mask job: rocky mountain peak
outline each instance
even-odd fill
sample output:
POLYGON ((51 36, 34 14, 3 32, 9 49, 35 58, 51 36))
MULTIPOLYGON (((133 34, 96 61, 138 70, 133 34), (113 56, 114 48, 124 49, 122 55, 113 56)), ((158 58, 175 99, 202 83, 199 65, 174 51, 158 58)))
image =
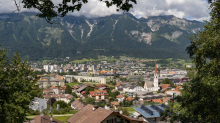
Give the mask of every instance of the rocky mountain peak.
POLYGON ((76 17, 74 16, 67 16, 61 19, 61 23, 50 25, 43 19, 36 17, 36 13, 22 13, 17 16, 17 14, 0 14, 0 36, 5 38, 0 38, 1 45, 8 48, 9 54, 13 55, 13 50, 17 50, 25 59, 28 54, 28 58, 33 59, 47 57, 63 57, 67 55, 71 57, 81 55, 89 56, 102 55, 118 55, 129 54, 130 56, 141 57, 146 57, 150 58, 155 56, 159 58, 180 57, 185 57, 186 55, 185 49, 189 44, 190 42, 188 38, 198 31, 202 30, 204 23, 178 18, 172 15, 156 16, 150 16, 146 18, 140 18, 138 19, 130 13, 126 13, 121 15, 117 14, 98 18, 87 18, 83 16, 76 17), (77 50, 81 52, 81 54, 77 54, 77 50), (101 49, 103 50, 96 50, 101 49))

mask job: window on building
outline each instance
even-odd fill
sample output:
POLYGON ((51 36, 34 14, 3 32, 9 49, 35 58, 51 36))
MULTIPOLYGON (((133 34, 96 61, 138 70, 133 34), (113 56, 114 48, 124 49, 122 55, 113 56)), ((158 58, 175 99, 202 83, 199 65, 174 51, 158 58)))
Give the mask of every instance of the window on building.
POLYGON ((153 121, 154 123, 156 120, 156 116, 153 121))
POLYGON ((113 119, 109 119, 111 120, 107 120, 107 123, 114 123, 113 119))

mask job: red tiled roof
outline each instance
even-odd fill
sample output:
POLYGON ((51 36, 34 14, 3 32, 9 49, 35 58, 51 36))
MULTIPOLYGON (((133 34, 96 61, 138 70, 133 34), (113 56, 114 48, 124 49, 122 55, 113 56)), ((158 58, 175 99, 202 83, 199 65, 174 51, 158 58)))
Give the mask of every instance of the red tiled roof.
POLYGON ((105 109, 104 108, 100 108, 100 107, 94 110, 93 111, 93 106, 89 104, 87 105, 76 113, 66 120, 67 122, 72 123, 101 123, 107 119, 107 118, 113 114, 113 113, 130 121, 132 121, 142 123, 147 123, 146 121, 142 121, 128 116, 122 115, 114 111, 105 109))
POLYGON ((181 86, 178 86, 174 89, 177 90, 178 90, 182 88, 181 86))
POLYGON ((160 100, 162 99, 154 99, 151 101, 155 102, 164 103, 160 100))
POLYGON ((86 105, 85 107, 80 110, 76 113, 66 120, 67 122, 72 123, 100 123, 112 113, 114 111, 103 109, 104 108, 99 108, 94 111, 93 110, 93 106, 91 105, 86 105))
POLYGON ((81 88, 79 87, 81 86, 77 85, 72 86, 76 89, 81 88))
POLYGON ((61 87, 60 86, 60 90, 65 90, 66 89, 66 85, 65 85, 61 87))
POLYGON ((98 91, 89 91, 90 95, 93 96, 101 96, 108 95, 108 94, 106 90, 102 90, 98 91))
POLYGON ((78 110, 79 109, 83 108, 84 104, 83 106, 83 103, 79 102, 81 101, 76 100, 71 103, 71 104, 74 108, 78 110))
POLYGON ((123 98, 125 96, 119 95, 115 97, 119 98, 123 98))
POLYGON ((172 90, 180 93, 181 93, 183 92, 176 90, 172 90))
POLYGON ((112 102, 111 103, 111 104, 116 106, 120 104, 118 103, 120 102, 114 101, 112 102))
POLYGON ((52 87, 49 88, 51 89, 58 89, 58 87, 56 87, 52 86, 52 87))
POLYGON ((85 94, 85 91, 82 91, 81 93, 82 95, 85 94))
POLYGON ((132 97, 128 97, 129 98, 125 98, 127 99, 125 100, 132 101, 136 98, 132 97))
POLYGON ((114 86, 116 87, 120 85, 121 84, 117 84, 117 85, 114 86))
POLYGON ((97 89, 98 88, 106 86, 107 85, 102 84, 100 85, 96 85, 97 89))
POLYGON ((169 86, 170 88, 170 84, 161 84, 161 88, 163 89, 167 89, 169 86))

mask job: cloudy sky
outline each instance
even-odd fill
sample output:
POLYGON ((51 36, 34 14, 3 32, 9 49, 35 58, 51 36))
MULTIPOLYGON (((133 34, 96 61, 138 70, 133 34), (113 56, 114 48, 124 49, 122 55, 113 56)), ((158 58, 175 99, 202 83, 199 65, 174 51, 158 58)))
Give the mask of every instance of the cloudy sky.
MULTIPOLYGON (((134 4, 132 9, 130 11, 134 16, 139 17, 155 16, 160 15, 173 15, 181 18, 185 18, 202 21, 203 20, 207 20, 210 18, 209 15, 210 10, 208 9, 209 7, 209 3, 208 5, 207 0, 137 0, 137 4, 134 4)), ((69 13, 68 14, 74 15, 78 16, 83 15, 89 18, 100 17, 109 15, 114 14, 119 14, 123 12, 118 12, 117 13, 115 5, 109 8, 106 7, 105 3, 101 2, 99 1, 101 0, 87 0, 89 1, 87 4, 83 5, 80 11, 79 12, 69 13)), ((14 5, 14 0, 0 0, 0 13, 12 13, 16 8, 15 3, 14 5)), ((27 10, 23 8, 22 7, 22 11, 32 11, 39 12, 36 10, 27 10)), ((60 3, 58 2, 62 0, 52 0, 56 3, 60 3)), ((18 3, 22 0, 16 0, 18 3)))

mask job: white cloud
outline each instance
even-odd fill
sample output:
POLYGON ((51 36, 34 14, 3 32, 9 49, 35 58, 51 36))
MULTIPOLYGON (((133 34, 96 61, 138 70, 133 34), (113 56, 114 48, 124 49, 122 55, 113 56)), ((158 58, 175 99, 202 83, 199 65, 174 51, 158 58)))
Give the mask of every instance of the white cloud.
MULTIPOLYGON (((135 15, 139 17, 147 16, 168 15, 173 15, 182 18, 189 18, 197 20, 200 20, 209 19, 209 12, 208 5, 207 1, 201 0, 137 0, 137 4, 134 4, 133 8, 129 11, 134 15, 135 15)), ((89 18, 106 16, 108 15, 115 14, 119 14, 123 12, 118 12, 116 10, 116 6, 113 6, 109 8, 107 8, 104 2, 100 2, 100 0, 88 0, 89 2, 83 5, 80 11, 70 12, 67 14, 78 16, 83 15, 89 18)), ((16 7, 13 0, 1 0, 0 6, 0 13, 10 13, 17 9, 16 8, 16 7)), ((29 10, 22 8, 22 11, 33 11, 38 12, 38 10, 34 9, 29 10)), ((56 4, 60 2, 62 0, 53 0, 56 4)), ((21 1, 22 0, 17 0, 17 2, 21 1)))
POLYGON ((207 2, 208 1, 200 0, 152 0, 138 0, 137 3, 139 4, 134 5, 134 7, 130 12, 135 15, 137 14, 140 16, 149 16, 168 15, 173 15, 182 18, 192 18, 200 21, 205 19, 209 19, 209 12, 210 10, 208 9, 209 5, 207 2))

